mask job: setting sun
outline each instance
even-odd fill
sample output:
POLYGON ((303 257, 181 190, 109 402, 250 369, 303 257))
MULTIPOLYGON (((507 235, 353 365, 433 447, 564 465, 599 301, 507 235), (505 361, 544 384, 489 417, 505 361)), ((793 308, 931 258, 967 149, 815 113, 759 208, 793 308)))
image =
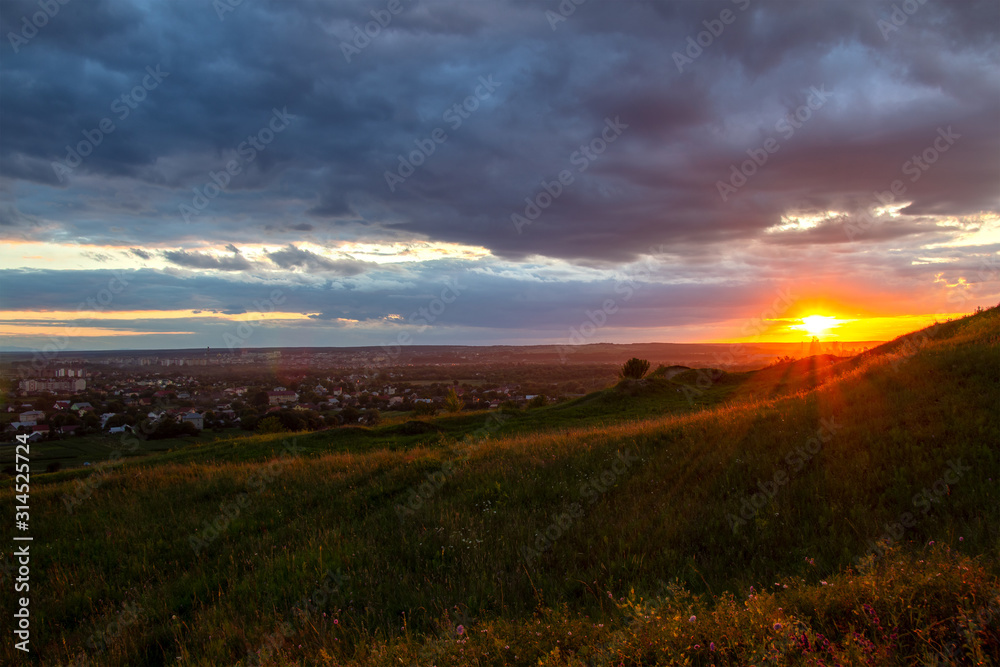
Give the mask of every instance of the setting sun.
POLYGON ((806 332, 810 335, 819 337, 827 334, 829 330, 840 326, 840 324, 847 321, 830 316, 816 315, 812 315, 801 318, 801 324, 793 325, 792 329, 802 330, 806 332))

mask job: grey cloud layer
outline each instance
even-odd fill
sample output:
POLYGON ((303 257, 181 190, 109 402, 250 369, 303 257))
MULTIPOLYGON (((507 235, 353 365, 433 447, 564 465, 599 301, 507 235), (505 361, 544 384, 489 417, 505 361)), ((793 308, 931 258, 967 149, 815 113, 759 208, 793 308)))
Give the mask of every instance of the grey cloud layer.
MULTIPOLYGON (((346 63, 340 45, 382 5, 363 2, 244 2, 220 21, 209 2, 156 3, 147 12, 130 2, 109 0, 99 3, 69 3, 32 41, 3 60, 4 124, 0 150, 0 232, 11 238, 64 237, 181 247, 191 239, 275 243, 286 247, 270 258, 281 266, 354 274, 364 266, 312 256, 287 245, 304 239, 320 242, 366 233, 412 235, 485 246, 501 256, 551 255, 587 262, 626 261, 652 244, 701 245, 758 237, 793 205, 810 212, 872 206, 872 191, 886 189, 910 157, 925 149, 940 126, 952 126, 963 138, 907 192, 911 214, 946 216, 998 210, 1000 83, 998 72, 1000 6, 995 2, 925 3, 903 26, 884 37, 876 21, 891 17, 892 3, 842 2, 745 2, 627 3, 589 1, 553 30, 544 13, 558 3, 425 1, 409 4, 371 44, 346 63), (238 154, 240 144, 265 127, 273 109, 287 107, 297 120, 266 145, 190 225, 177 212, 238 154), (782 147, 729 201, 721 201, 715 184, 771 136, 782 147), (522 234, 516 234, 509 218, 567 168, 576 179, 522 234), (116 125, 62 184, 50 166, 105 118, 116 125), (439 127, 449 136, 393 193, 386 187, 384 175, 439 127), (673 58, 726 8, 736 19, 680 73, 673 58), (782 117, 804 103, 812 86, 827 86, 831 99, 789 138, 775 129, 782 117), (582 172, 573 153, 599 135, 607 117, 619 117, 629 128, 582 172), (123 118, 114 101, 140 84, 148 65, 170 74, 123 118), (486 75, 501 85, 457 126, 446 111, 467 98, 486 75)), ((168 259, 186 267, 244 270, 245 258, 218 259, 169 250, 168 259)), ((5 4, 3 33, 37 6, 28 0, 5 4)), ((845 243, 843 234, 813 234, 810 243, 845 243)), ((896 230, 901 237, 925 231, 917 223, 896 230)), ((788 235, 775 242, 801 243, 788 235)))

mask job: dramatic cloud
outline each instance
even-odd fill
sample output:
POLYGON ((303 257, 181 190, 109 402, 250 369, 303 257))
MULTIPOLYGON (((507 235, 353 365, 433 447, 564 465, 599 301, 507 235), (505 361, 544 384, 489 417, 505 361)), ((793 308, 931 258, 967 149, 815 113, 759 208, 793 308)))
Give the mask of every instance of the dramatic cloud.
POLYGON ((233 246, 229 246, 225 249, 233 252, 233 256, 214 256, 202 253, 181 251, 165 251, 161 254, 169 261, 179 266, 203 269, 215 269, 227 271, 243 271, 251 268, 251 263, 245 258, 233 246))
MULTIPOLYGON (((1000 294, 995 270, 1000 208, 1000 5, 994 0, 960 2, 730 0, 613 2, 403 0, 385 26, 385 3, 260 0, 235 5, 192 0, 164 3, 119 0, 68 3, 31 37, 22 35, 22 19, 38 12, 36 0, 12 0, 4 4, 0 154, 0 235, 11 245, 2 256, 10 269, 142 269, 148 294, 209 306, 220 299, 202 290, 263 289, 275 281, 308 296, 294 307, 314 326, 350 320, 391 326, 414 311, 448 273, 463 276, 477 296, 450 309, 445 321, 479 330, 475 342, 572 326, 615 285, 608 277, 657 255, 647 307, 631 300, 618 321, 638 338, 662 337, 669 327, 728 320, 743 299, 765 299, 780 284, 800 283, 872 306, 856 277, 878 286, 880 271, 901 281, 894 305, 949 313, 948 295, 975 283, 977 304, 1000 294)), ((39 284, 34 307, 49 308, 44 286, 39 284)), ((3 308, 20 298, 5 286, 3 308)))
POLYGON ((286 269, 300 269, 317 273, 328 272, 344 276, 356 275, 364 271, 366 263, 351 259, 331 260, 306 250, 297 249, 293 244, 289 244, 286 248, 268 253, 268 258, 279 267, 286 269))

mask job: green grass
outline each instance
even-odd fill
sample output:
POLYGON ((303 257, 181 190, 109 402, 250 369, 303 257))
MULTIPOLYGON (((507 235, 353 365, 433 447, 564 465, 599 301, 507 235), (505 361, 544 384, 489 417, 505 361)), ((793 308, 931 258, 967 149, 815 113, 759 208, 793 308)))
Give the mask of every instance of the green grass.
MULTIPOLYGON (((49 464, 57 463, 63 468, 76 468, 88 463, 92 465, 103 463, 114 457, 130 458, 192 446, 201 446, 218 440, 229 439, 241 432, 237 429, 229 429, 220 432, 202 431, 196 436, 155 440, 144 440, 126 439, 123 435, 95 434, 80 436, 73 435, 53 440, 45 440, 31 444, 31 473, 43 473, 49 464)), ((13 465, 15 457, 14 445, 5 445, 0 450, 0 469, 13 465)))
POLYGON ((820 633, 831 642, 826 663, 912 664, 947 650, 998 660, 997 622, 983 631, 968 624, 997 603, 1000 537, 1000 311, 992 309, 849 359, 808 360, 745 374, 690 376, 630 383, 564 404, 527 411, 484 433, 484 413, 439 417, 425 427, 403 424, 280 436, 249 436, 155 453, 110 468, 32 477, 34 645, 48 664, 65 663, 82 651, 99 664, 234 664, 276 639, 265 664, 587 664, 752 663, 807 664, 788 627, 815 643, 820 633), (121 616, 125 604, 142 609, 135 622, 117 623, 102 652, 87 646, 88 637, 121 616), (322 583, 328 571, 344 576, 319 608, 292 609, 322 583), (896 551, 871 559, 874 543, 887 535, 896 551), (68 512, 62 498, 82 491, 87 495, 68 512), (872 605, 882 624, 874 626, 864 604, 872 605), (764 500, 748 517, 744 501, 764 500), (745 605, 750 587, 765 594, 745 605), (705 641, 715 641, 717 656, 704 652, 705 641), (707 620, 705 626, 687 622, 691 613, 707 620), (932 540, 953 550, 926 549, 932 540), (684 387, 700 390, 689 403, 684 387))

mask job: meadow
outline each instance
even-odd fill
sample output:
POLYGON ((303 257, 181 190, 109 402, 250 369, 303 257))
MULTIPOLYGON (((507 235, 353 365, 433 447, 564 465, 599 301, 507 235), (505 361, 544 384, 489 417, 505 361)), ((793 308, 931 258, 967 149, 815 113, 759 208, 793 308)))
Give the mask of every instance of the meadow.
MULTIPOLYGON (((32 662, 47 665, 313 665, 996 664, 1000 659, 1000 313, 996 308, 900 338, 856 357, 814 357, 744 373, 704 370, 623 382, 574 401, 518 413, 469 413, 310 433, 228 436, 87 468, 32 475, 32 662)), ((0 658, 8 665, 25 661, 7 637, 0 658)), ((9 587, 14 561, 5 557, 3 587, 9 587)), ((4 485, 3 506, 13 506, 13 489, 4 485)))

